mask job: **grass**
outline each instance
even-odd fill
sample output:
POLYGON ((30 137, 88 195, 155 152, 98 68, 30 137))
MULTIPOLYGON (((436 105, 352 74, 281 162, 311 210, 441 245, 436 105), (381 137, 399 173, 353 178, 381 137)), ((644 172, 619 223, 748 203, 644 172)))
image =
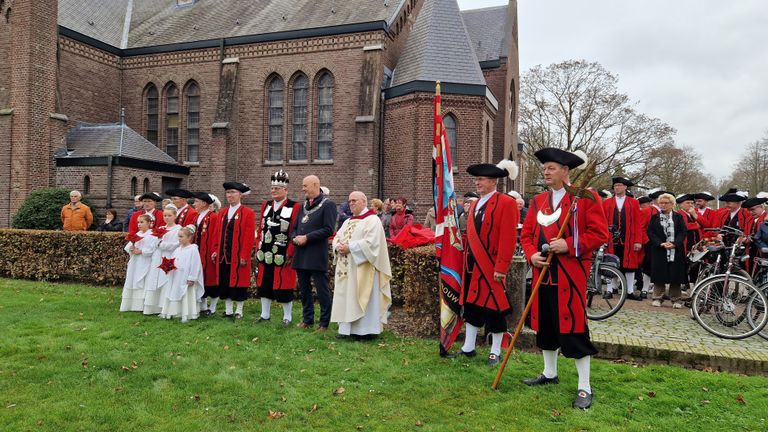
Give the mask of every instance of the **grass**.
MULTIPOLYGON (((498 392, 489 388, 496 371, 484 365, 488 347, 481 347, 480 356, 469 361, 438 358, 436 341, 402 338, 386 332, 379 341, 363 343, 336 340, 332 331, 323 335, 279 326, 280 308, 274 310, 273 322, 255 325, 257 302, 247 302, 244 321, 236 323, 217 317, 184 324, 131 313, 119 313, 120 289, 0 279, 0 429, 7 431, 148 431, 246 430, 309 431, 432 431, 585 430, 604 431, 768 430, 768 378, 704 372, 657 365, 642 367, 595 360, 591 372, 596 405, 586 413, 570 408, 577 382, 573 361, 560 358, 561 385, 527 389, 519 380, 538 374, 543 366, 539 354, 516 353, 508 366, 498 392), (269 419, 270 411, 284 414, 281 418, 269 419)), ((295 303, 295 323, 300 312, 295 303)))

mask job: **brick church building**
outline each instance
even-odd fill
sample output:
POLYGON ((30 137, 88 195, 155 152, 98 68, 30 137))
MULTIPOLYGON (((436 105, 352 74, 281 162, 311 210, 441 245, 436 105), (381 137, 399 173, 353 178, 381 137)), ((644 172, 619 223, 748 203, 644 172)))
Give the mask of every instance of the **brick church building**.
MULTIPOLYGON (((516 0, 499 7, 460 11, 455 0, 113 0, 107 3, 99 0, 0 0, 0 228, 9 226, 12 216, 30 192, 49 185, 81 190, 102 214, 108 205, 124 213, 135 194, 174 187, 210 191, 223 198, 222 182, 229 180, 243 181, 255 189, 245 202, 251 206, 269 197, 269 176, 280 167, 291 175, 290 196, 301 197, 301 177, 316 173, 338 203, 355 188, 373 197, 406 196, 419 216, 431 205, 432 103, 436 79, 442 82, 443 112, 455 162, 457 194, 474 188, 464 169, 469 164, 517 156, 517 100, 519 85, 516 0)), ((519 187, 519 179, 505 187, 519 187)))

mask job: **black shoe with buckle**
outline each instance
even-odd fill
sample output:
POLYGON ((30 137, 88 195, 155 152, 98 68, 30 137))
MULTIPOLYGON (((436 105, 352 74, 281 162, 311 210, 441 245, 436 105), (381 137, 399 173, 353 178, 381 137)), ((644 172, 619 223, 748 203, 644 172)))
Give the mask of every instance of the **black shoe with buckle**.
POLYGON ((233 318, 234 316, 234 314, 228 314, 225 312, 224 314, 223 312, 223 317, 226 318, 233 318))
POLYGON ((573 403, 573 407, 579 409, 585 410, 591 407, 592 403, 593 395, 589 393, 584 390, 579 389, 576 398, 573 403))
POLYGON ((235 313, 233 316, 235 320, 241 320, 243 316, 242 315, 241 313, 235 313))
POLYGON ((493 366, 497 365, 500 361, 499 359, 499 355, 492 353, 491 353, 488 358, 487 363, 488 366, 493 366))
POLYGON ((283 321, 282 319, 282 327, 284 328, 288 328, 290 326, 291 322, 292 321, 284 319, 283 321))
POLYGON ((468 352, 461 350, 458 352, 449 354, 445 357, 450 358, 457 358, 461 356, 470 357, 468 358, 475 357, 477 354, 476 349, 468 352))
POLYGON ((523 380, 523 383, 529 386, 534 386, 550 384, 559 384, 559 378, 556 376, 552 378, 548 378, 544 375, 542 373, 539 377, 535 378, 527 379, 523 380))
POLYGON ((645 291, 642 291, 640 295, 641 299, 647 299, 648 295, 649 294, 645 291))
POLYGON ((636 293, 632 292, 634 293, 628 294, 627 298, 631 300, 640 301, 642 301, 642 298, 640 294, 636 293))
POLYGON ((260 317, 259 318, 256 322, 258 324, 268 322, 270 321, 270 318, 266 318, 260 317))
POLYGON ((602 294, 602 298, 605 299, 612 299, 613 297, 613 293, 611 292, 605 292, 602 294))

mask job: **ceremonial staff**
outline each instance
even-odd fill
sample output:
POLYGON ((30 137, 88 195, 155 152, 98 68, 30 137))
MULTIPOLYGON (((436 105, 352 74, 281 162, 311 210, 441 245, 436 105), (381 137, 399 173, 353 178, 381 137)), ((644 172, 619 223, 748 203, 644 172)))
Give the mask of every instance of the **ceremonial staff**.
MULTIPOLYGON (((555 254, 549 251, 546 261, 532 290, 531 295, 521 316, 516 326, 514 334, 507 351, 501 363, 491 388, 496 389, 500 380, 515 344, 520 334, 526 318, 530 312, 534 300, 542 283, 548 272, 551 263, 555 254)), ((579 198, 585 198, 594 200, 594 195, 586 188, 590 180, 594 177, 596 164, 593 160, 585 170, 586 174, 582 183, 584 187, 577 187, 565 185, 567 193, 575 198, 574 204, 567 213, 555 240, 563 238, 564 233, 570 222, 572 214, 577 210, 577 203, 579 198)), ((547 219, 547 225, 558 220, 561 214, 559 207, 553 214, 549 215, 537 214, 537 221, 540 223, 546 222, 541 219, 547 219)), ((544 248, 544 252, 548 251, 548 248, 544 248)))

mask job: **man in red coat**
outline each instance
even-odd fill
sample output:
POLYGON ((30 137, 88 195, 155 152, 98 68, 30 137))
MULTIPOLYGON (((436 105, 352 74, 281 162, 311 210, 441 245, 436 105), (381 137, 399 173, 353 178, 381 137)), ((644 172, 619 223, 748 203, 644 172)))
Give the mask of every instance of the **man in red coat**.
POLYGON ((463 282, 464 288, 460 301, 463 306, 463 317, 466 323, 465 342, 458 355, 472 357, 476 356, 475 345, 478 330, 484 326, 492 336, 492 345, 487 363, 491 366, 498 364, 503 336, 507 330, 506 316, 512 311, 505 290, 506 276, 516 247, 519 216, 516 200, 509 196, 496 190, 499 178, 507 177, 516 178, 519 170, 515 162, 504 160, 497 165, 487 163, 472 165, 467 168, 467 172, 475 178, 476 192, 481 197, 470 205, 467 218, 467 238, 463 282))
POLYGON ((639 262, 641 263, 642 277, 636 277, 641 293, 641 298, 646 299, 651 286, 650 281, 649 269, 650 264, 647 258, 647 251, 649 240, 647 230, 652 214, 657 210, 652 205, 652 199, 647 196, 642 196, 638 198, 640 210, 641 234, 641 242, 643 246, 639 254, 639 262))
MULTIPOLYGON (((684 251, 687 255, 693 246, 701 240, 704 236, 704 229, 709 227, 706 217, 699 213, 695 206, 695 198, 696 194, 681 194, 676 197, 676 201, 679 206, 679 211, 686 225, 686 237, 684 243, 684 251)), ((684 289, 688 291, 691 286, 697 282, 700 266, 700 262, 688 262, 688 287, 684 289)))
POLYGON ((282 169, 271 175, 271 195, 272 199, 263 203, 258 214, 259 219, 256 237, 257 250, 258 272, 257 282, 258 294, 261 299, 261 315, 258 322, 270 321, 271 313, 271 305, 273 300, 281 303, 283 310, 282 327, 288 327, 292 320, 292 303, 297 283, 297 272, 290 266, 293 257, 294 245, 289 239, 296 225, 300 204, 287 198, 288 194, 289 177, 282 169))
POLYGON ((215 314, 219 296, 218 264, 216 258, 219 248, 220 237, 219 224, 219 218, 214 209, 214 196, 205 192, 193 192, 194 200, 193 204, 197 217, 194 223, 196 227, 195 236, 195 242, 198 247, 203 269, 205 291, 201 303, 201 316, 211 316, 215 314), (210 297, 210 305, 207 303, 210 297))
POLYGON ((251 254, 254 246, 255 234, 255 214, 253 210, 241 204, 242 196, 250 193, 250 189, 246 184, 237 182, 227 182, 223 184, 228 205, 219 212, 220 232, 218 263, 220 297, 225 299, 225 317, 232 317, 236 320, 242 319, 244 302, 247 298, 251 275, 251 254), (233 302, 236 302, 236 309, 233 315, 233 302))
POLYGON ((138 217, 143 214, 149 215, 152 221, 149 228, 153 228, 156 226, 164 225, 163 218, 163 211, 156 209, 156 203, 162 201, 162 197, 158 194, 154 192, 149 193, 146 193, 140 196, 140 200, 142 203, 142 210, 137 211, 132 214, 128 229, 129 234, 135 234, 138 230, 138 217))
MULTIPOLYGON (((617 256, 620 261, 620 269, 624 273, 627 285, 628 298, 634 300, 642 300, 642 296, 634 292, 636 271, 641 267, 640 254, 642 247, 642 238, 639 202, 634 198, 627 196, 627 188, 635 185, 631 180, 625 177, 617 176, 612 179, 614 195, 604 200, 602 206, 608 223, 614 230, 612 240, 608 244, 608 252, 617 256)), ((612 285, 609 294, 613 291, 612 285)))
POLYGON ((750 228, 745 234, 749 235, 748 242, 749 246, 748 253, 752 258, 750 261, 748 268, 753 270, 755 258, 759 257, 763 254, 757 246, 755 239, 762 224, 768 220, 768 212, 765 212, 764 205, 768 200, 768 193, 764 192, 760 192, 755 196, 748 199, 742 202, 741 207, 749 210, 751 217, 750 228))
POLYGON ((537 332, 536 343, 543 353, 544 361, 544 371, 538 378, 523 380, 526 385, 558 384, 557 365, 558 349, 566 357, 575 358, 579 381, 577 395, 573 403, 574 408, 588 409, 592 402, 592 392, 589 379, 591 356, 598 352, 590 340, 587 322, 585 301, 587 277, 590 272, 593 251, 610 240, 606 219, 596 193, 587 190, 593 197, 577 199, 569 195, 564 187, 570 183, 569 174, 572 169, 586 165, 586 155, 566 151, 554 148, 546 148, 535 152, 536 156, 542 164, 544 181, 550 189, 534 197, 529 204, 529 211, 523 225, 521 242, 525 255, 533 267, 533 281, 537 279, 542 268, 546 265, 546 253, 555 254, 549 266, 549 270, 533 302, 531 313, 531 327, 537 332), (560 228, 569 212, 574 212, 562 238, 556 239, 560 228))
POLYGON ((704 192, 695 193, 693 196, 695 208, 699 216, 703 218, 702 222, 706 224, 710 228, 715 211, 708 207, 708 202, 715 199, 711 193, 704 191, 704 192))
POLYGON ((194 208, 188 204, 187 200, 193 198, 193 194, 189 191, 182 189, 171 189, 164 192, 169 196, 173 204, 178 210, 176 219, 176 223, 183 227, 196 224, 197 217, 198 215, 194 208))
MULTIPOLYGON (((741 207, 741 203, 748 199, 748 193, 743 191, 739 191, 735 188, 731 188, 724 194, 719 197, 719 201, 724 202, 724 207, 715 212, 710 222, 711 228, 720 228, 727 226, 738 229, 747 234, 750 232, 753 218, 748 209, 741 207)), ((723 240, 727 247, 731 245, 739 238, 735 234, 723 233, 723 240)))

